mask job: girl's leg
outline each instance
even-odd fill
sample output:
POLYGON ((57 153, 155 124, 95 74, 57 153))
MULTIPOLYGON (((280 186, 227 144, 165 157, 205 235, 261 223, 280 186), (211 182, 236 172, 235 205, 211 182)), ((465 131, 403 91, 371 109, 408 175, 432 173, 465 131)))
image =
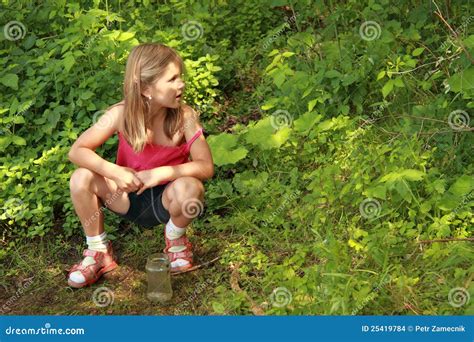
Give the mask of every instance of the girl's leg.
POLYGON ((130 205, 127 193, 121 191, 117 186, 115 182, 88 169, 84 168, 78 168, 73 173, 70 179, 70 185, 71 197, 74 207, 83 227, 86 236, 97 236, 104 232, 104 222, 103 209, 100 203, 100 199, 112 210, 119 213, 126 213, 130 205))
POLYGON ((204 187, 202 183, 199 179, 192 177, 180 177, 169 184, 165 189, 162 198, 163 205, 168 211, 174 224, 179 227, 186 227, 198 213, 196 210, 202 210, 204 197, 204 187))
POLYGON ((74 266, 73 270, 70 272, 68 282, 70 286, 77 287, 82 287, 97 280, 100 275, 105 272, 111 270, 117 266, 115 262, 110 244, 104 231, 104 220, 103 209, 101 201, 109 208, 119 213, 126 213, 130 205, 128 194, 122 191, 117 187, 116 183, 86 168, 79 168, 73 172, 70 181, 71 198, 76 212, 79 217, 85 233, 88 247, 89 253, 80 264, 74 266), (106 253, 98 265, 94 256, 98 253, 106 253), (93 272, 96 276, 92 277, 90 272, 93 272))
MULTIPOLYGON (((187 225, 192 221, 194 217, 198 216, 203 207, 204 193, 204 187, 201 181, 193 177, 180 177, 172 182, 166 187, 162 197, 163 206, 167 209, 170 214, 170 219, 166 226, 165 230, 166 238, 170 240, 174 240, 180 238, 185 234, 187 225)), ((171 263, 172 269, 184 269, 190 267, 190 261, 183 259, 177 259, 171 263)), ((168 252, 177 253, 187 250, 187 245, 174 246, 169 248, 168 252)))

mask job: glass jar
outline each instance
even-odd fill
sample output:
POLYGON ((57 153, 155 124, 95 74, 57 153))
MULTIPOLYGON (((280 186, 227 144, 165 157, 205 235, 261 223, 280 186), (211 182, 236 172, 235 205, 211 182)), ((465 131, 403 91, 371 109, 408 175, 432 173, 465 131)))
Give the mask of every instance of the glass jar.
POLYGON ((163 253, 156 253, 158 254, 153 254, 148 257, 146 267, 148 284, 147 297, 152 302, 163 304, 168 304, 172 297, 172 292, 170 272, 170 262, 167 255, 163 253))

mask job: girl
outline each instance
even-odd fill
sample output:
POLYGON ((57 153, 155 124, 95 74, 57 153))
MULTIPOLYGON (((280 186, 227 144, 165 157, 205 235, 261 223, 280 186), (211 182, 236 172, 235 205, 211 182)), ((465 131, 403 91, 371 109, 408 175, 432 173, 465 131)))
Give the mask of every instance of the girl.
POLYGON ((192 246, 186 236, 186 227, 202 209, 204 194, 203 181, 212 177, 214 173, 213 160, 196 113, 181 102, 185 85, 181 77, 184 67, 182 59, 173 49, 161 44, 147 43, 135 47, 131 52, 126 65, 123 101, 109 108, 96 123, 82 134, 72 146, 68 156, 71 161, 80 167, 73 172, 70 181, 71 199, 85 232, 88 247, 83 254, 85 259, 72 267, 68 276, 68 285, 79 288, 95 283, 105 273, 117 267, 111 244, 104 230, 103 205, 118 215, 145 227, 151 227, 161 223, 165 224, 165 250, 171 260, 171 272, 181 271, 192 267, 192 246), (106 161, 93 151, 101 145, 117 131, 119 140, 116 164, 106 161), (188 159, 191 154, 192 162, 188 159))

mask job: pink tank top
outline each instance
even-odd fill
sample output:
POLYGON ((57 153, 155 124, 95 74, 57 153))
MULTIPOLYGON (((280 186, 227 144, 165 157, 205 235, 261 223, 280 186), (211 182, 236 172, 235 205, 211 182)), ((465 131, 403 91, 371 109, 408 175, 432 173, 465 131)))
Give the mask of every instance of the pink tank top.
MULTIPOLYGON (((163 166, 172 166, 182 164, 188 162, 191 145, 202 133, 203 129, 201 127, 188 142, 178 146, 166 146, 153 144, 149 143, 145 145, 144 150, 140 153, 136 154, 123 136, 121 132, 118 132, 119 144, 117 153, 116 164, 122 166, 131 168, 137 171, 147 170, 163 166)), ((162 184, 168 183, 167 181, 159 183, 162 184)))

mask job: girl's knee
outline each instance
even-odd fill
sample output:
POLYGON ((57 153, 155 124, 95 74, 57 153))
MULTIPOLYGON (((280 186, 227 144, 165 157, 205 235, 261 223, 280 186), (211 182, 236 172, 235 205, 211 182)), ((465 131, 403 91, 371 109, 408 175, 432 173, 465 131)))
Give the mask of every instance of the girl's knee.
POLYGON ((73 191, 81 191, 86 189, 90 189, 92 183, 94 178, 95 178, 95 172, 92 171, 86 168, 77 168, 72 174, 70 180, 70 190, 73 191))
POLYGON ((202 198, 204 193, 204 187, 202 181, 194 177, 180 177, 173 182, 174 187, 173 192, 174 197, 177 201, 182 202, 190 198, 202 198))

